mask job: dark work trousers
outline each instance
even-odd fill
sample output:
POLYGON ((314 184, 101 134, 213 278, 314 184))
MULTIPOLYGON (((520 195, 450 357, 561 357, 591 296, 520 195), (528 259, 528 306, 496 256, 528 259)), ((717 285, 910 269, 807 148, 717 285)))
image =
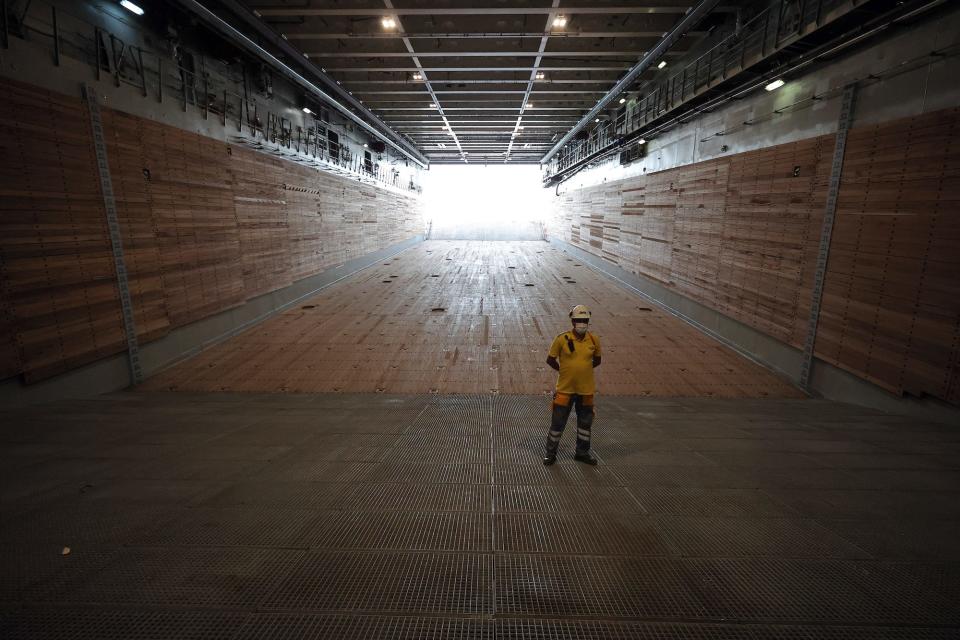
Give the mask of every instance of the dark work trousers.
POLYGON ((590 451, 591 429, 594 418, 594 396, 555 393, 552 406, 552 419, 546 445, 548 455, 556 455, 558 445, 572 409, 576 408, 577 420, 577 431, 576 454, 585 454, 590 451))

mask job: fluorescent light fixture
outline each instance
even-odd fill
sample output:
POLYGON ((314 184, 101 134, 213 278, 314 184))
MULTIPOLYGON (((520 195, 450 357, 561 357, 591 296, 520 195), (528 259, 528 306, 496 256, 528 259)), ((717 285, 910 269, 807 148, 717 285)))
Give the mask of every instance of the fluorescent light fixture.
POLYGON ((541 80, 545 79, 545 73, 541 71, 538 71, 535 76, 535 79, 540 80, 541 80))
POLYGON ((665 61, 661 61, 657 66, 658 69, 662 69, 666 67, 667 66, 667 62, 664 60, 665 61))
POLYGON ((144 15, 144 10, 140 7, 132 2, 128 0, 121 0, 119 4, 126 9, 139 16, 144 15))
POLYGON ((391 17, 387 16, 382 18, 381 23, 384 29, 392 29, 396 27, 396 21, 391 17))
POLYGON ((528 102, 523 109, 530 109, 534 108, 534 104, 529 102, 528 102))
POLYGON ((435 109, 437 109, 437 104, 435 103, 430 103, 430 108, 435 109))
POLYGON ((518 126, 517 129, 519 130, 523 130, 524 128, 524 126, 518 126))
POLYGON ((765 86, 765 90, 769 92, 769 91, 773 91, 785 85, 785 83, 782 79, 778 79, 770 83, 765 86))
POLYGON ((638 144, 641 145, 646 144, 646 142, 647 142, 645 138, 642 138, 638 140, 638 144))
POLYGON ((446 147, 447 146, 443 143, 438 143, 438 147, 442 149, 445 149, 446 147))
POLYGON ((423 75, 419 72, 414 72, 412 76, 412 80, 418 81, 423 80, 423 75))
POLYGON ((626 98, 625 97, 621 97, 619 100, 619 104, 623 104, 626 102, 626 98))
POLYGON ((565 27, 567 22, 567 18, 563 15, 559 15, 554 18, 552 23, 553 27, 557 28, 561 28, 565 27))
POLYGON ((307 114, 311 114, 313 113, 311 109, 308 107, 304 107, 303 106, 302 111, 307 114))

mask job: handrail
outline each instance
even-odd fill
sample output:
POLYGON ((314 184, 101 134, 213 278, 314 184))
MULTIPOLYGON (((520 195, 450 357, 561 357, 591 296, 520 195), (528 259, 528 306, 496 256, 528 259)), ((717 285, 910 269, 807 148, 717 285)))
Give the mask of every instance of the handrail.
POLYGON ((866 0, 777 0, 744 24, 739 30, 729 34, 684 67, 656 85, 640 99, 627 105, 615 118, 603 122, 590 133, 587 139, 567 145, 558 151, 547 176, 561 172, 606 148, 616 140, 634 134, 672 110, 766 58, 791 42, 818 29, 830 12, 843 6, 851 8, 866 0))

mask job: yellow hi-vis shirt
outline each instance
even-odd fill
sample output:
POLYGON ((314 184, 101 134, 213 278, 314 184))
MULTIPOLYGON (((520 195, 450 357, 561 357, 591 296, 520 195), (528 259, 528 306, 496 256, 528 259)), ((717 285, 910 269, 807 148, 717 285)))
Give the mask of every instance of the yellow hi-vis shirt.
POLYGON ((601 356, 601 349, 599 341, 589 330, 583 337, 579 337, 573 330, 558 335, 554 340, 549 351, 549 356, 557 359, 560 367, 556 390, 559 393, 585 395, 593 395, 595 391, 595 384, 593 368, 593 356, 601 356), (569 348, 572 343, 573 351, 569 348))

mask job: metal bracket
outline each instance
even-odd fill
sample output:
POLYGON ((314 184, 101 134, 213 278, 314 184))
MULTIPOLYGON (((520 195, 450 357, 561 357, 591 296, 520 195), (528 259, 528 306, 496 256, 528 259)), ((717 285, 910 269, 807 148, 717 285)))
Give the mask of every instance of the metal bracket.
POLYGON ((89 110, 101 189, 105 208, 120 297, 124 329, 126 336, 131 385, 140 384, 144 378, 140 361, 139 349, 133 309, 118 217, 107 155, 105 138, 100 110, 94 87, 86 83, 83 87, 83 93, 89 110))
POLYGON ((803 357, 799 381, 802 388, 808 389, 813 359, 825 277, 828 259, 843 166, 846 140, 853 118, 857 86, 855 83, 846 86, 843 93, 828 188, 814 279, 807 333, 803 351, 803 357))

